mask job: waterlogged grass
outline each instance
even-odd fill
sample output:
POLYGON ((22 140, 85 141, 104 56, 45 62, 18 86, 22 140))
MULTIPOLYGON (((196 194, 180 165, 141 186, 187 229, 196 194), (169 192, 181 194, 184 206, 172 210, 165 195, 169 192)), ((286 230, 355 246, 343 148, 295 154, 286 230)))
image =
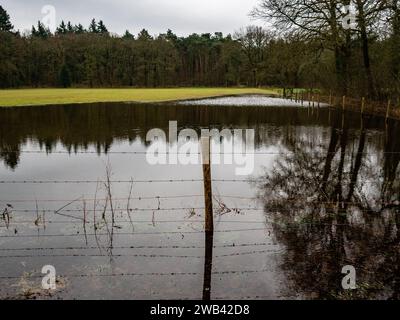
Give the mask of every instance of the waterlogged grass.
POLYGON ((103 89, 22 89, 0 90, 0 107, 31 106, 84 103, 107 102, 158 102, 201 98, 214 97, 230 95, 257 94, 278 94, 278 89, 240 88, 184 88, 162 89, 103 89))

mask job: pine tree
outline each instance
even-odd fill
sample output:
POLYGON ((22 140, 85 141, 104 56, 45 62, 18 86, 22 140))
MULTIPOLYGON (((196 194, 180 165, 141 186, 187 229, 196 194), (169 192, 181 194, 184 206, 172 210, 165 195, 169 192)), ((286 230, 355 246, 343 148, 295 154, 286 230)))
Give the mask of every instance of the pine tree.
POLYGON ((33 25, 32 28, 32 35, 36 37, 39 37, 45 39, 51 36, 51 33, 49 29, 45 27, 45 25, 40 21, 38 21, 37 28, 37 30, 33 25))
POLYGON ((173 33, 171 29, 169 29, 167 30, 166 39, 173 42, 174 44, 177 41, 178 37, 177 38, 176 34, 173 33))
POLYGON ((70 87, 71 85, 71 79, 70 72, 68 66, 64 63, 60 71, 59 78, 60 84, 65 88, 70 87))
POLYGON ((133 34, 128 31, 130 30, 126 30, 123 36, 122 37, 123 39, 130 40, 134 40, 135 38, 133 34))
POLYGON ((97 24, 95 19, 92 19, 91 23, 88 30, 91 33, 98 33, 98 31, 97 24))
POLYGON ((70 34, 74 33, 74 28, 70 21, 67 23, 67 33, 71 33, 70 34))
POLYGON ((98 33, 103 34, 109 34, 108 30, 103 21, 101 19, 98 24, 97 29, 98 33))
POLYGON ((146 29, 143 29, 138 35, 138 40, 152 40, 152 38, 146 29))
POLYGON ((13 26, 10 21, 10 17, 6 10, 0 5, 0 31, 3 31, 8 32, 12 31, 14 27, 13 26))
POLYGON ((67 28, 64 22, 65 21, 62 21, 59 26, 58 28, 57 26, 56 33, 57 34, 66 34, 67 32, 67 28))
POLYGON ((74 29, 74 33, 77 34, 81 34, 85 33, 85 30, 83 26, 81 25, 83 24, 77 24, 79 25, 75 25, 74 29))

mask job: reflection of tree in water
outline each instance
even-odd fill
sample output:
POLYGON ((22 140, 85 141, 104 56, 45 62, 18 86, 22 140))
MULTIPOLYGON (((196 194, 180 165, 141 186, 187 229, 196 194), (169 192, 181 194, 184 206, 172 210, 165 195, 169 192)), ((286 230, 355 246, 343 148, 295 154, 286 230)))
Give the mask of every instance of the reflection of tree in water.
POLYGON ((400 295, 400 179, 399 175, 400 141, 394 138, 400 136, 400 122, 391 121, 388 125, 383 158, 376 155, 383 154, 368 144, 369 138, 376 133, 368 130, 368 120, 363 119, 361 129, 357 134, 357 139, 349 139, 349 135, 354 134, 347 126, 346 122, 338 118, 332 129, 328 143, 311 144, 300 137, 287 142, 288 153, 278 159, 273 169, 267 172, 258 187, 267 213, 267 219, 271 221, 278 241, 288 247, 283 259, 283 268, 287 273, 295 290, 313 298, 389 298, 398 299, 400 295), (343 277, 340 270, 347 265, 352 265, 356 268, 358 289, 353 291, 343 291, 341 284, 343 277))
POLYGON ((156 128, 168 129, 169 120, 176 120, 180 128, 194 128, 199 134, 202 128, 218 129, 235 128, 254 128, 257 133, 255 139, 256 147, 265 146, 275 146, 281 138, 281 132, 277 128, 284 128, 289 125, 296 126, 329 126, 327 109, 321 109, 319 118, 309 117, 307 109, 288 107, 219 107, 209 106, 159 105, 138 105, 111 103, 72 106, 42 107, 28 108, 6 108, 0 109, 0 161, 5 163, 8 168, 16 169, 24 150, 29 150, 29 145, 34 144, 34 149, 50 153, 61 149, 72 153, 79 151, 96 150, 99 155, 107 153, 113 146, 121 141, 127 141, 131 142, 139 141, 144 144, 148 130, 156 128))

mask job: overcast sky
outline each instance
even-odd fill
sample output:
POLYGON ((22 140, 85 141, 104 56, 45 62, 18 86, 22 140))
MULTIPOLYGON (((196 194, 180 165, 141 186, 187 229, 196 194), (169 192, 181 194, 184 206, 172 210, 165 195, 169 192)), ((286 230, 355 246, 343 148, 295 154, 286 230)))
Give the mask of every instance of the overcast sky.
POLYGON ((70 20, 74 23, 82 23, 86 28, 92 18, 101 19, 105 22, 110 31, 122 34, 127 29, 136 34, 143 28, 148 29, 151 34, 157 34, 170 28, 179 35, 185 35, 196 32, 198 33, 215 32, 232 33, 242 27, 251 24, 263 25, 258 21, 253 21, 248 15, 252 8, 257 4, 258 0, 66 0, 0 0, 1 5, 8 11, 15 28, 21 31, 31 28, 32 24, 43 18, 42 9, 45 5, 55 6, 57 23, 70 20))

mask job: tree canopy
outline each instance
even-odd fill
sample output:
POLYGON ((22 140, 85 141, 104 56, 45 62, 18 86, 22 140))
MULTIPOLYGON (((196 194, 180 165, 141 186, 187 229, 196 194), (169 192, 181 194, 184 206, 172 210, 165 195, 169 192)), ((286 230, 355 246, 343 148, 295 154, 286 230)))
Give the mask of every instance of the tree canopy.
POLYGON ((6 10, 0 5, 0 31, 9 32, 14 28, 12 24, 11 25, 10 17, 6 10))
POLYGON ((272 26, 267 28, 248 26, 226 36, 220 32, 200 34, 195 33, 181 38, 171 30, 158 35, 151 35, 145 28, 135 34, 128 29, 122 37, 111 33, 103 20, 92 19, 85 29, 82 23, 75 24, 70 21, 62 21, 53 35, 40 21, 33 27, 31 33, 22 35, 11 32, 13 28, 7 13, 2 7, 0 13, 0 38, 2 45, 0 49, 0 87, 30 86, 35 87, 68 86, 107 87, 236 86, 267 86, 317 88, 355 96, 368 96, 385 99, 391 97, 396 100, 400 95, 400 0, 378 2, 371 0, 353 0, 356 11, 355 27, 347 28, 345 22, 348 14, 342 8, 351 1, 331 0, 260 0, 252 15, 256 18, 272 22, 272 26))

